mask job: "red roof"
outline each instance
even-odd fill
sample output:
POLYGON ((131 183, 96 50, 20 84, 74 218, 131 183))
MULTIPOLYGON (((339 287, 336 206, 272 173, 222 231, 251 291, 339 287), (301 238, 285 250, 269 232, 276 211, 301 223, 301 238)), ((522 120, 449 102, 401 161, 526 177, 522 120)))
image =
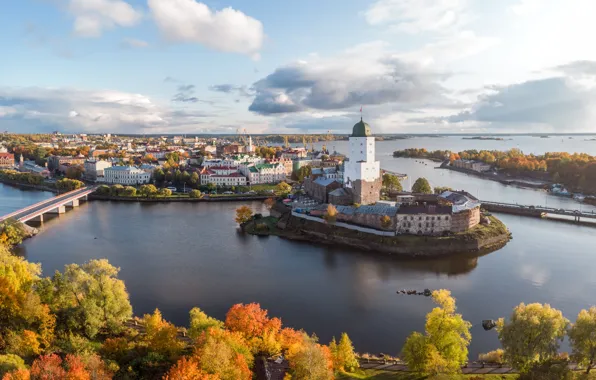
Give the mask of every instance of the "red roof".
POLYGON ((11 153, 0 153, 0 157, 5 158, 10 158, 14 159, 14 155, 11 153))
POLYGON ((236 167, 226 166, 210 166, 209 169, 212 170, 237 170, 237 168, 236 167))
POLYGON ((230 173, 232 174, 224 175, 212 175, 212 177, 220 177, 218 178, 225 177, 245 177, 242 174, 238 173, 230 173))

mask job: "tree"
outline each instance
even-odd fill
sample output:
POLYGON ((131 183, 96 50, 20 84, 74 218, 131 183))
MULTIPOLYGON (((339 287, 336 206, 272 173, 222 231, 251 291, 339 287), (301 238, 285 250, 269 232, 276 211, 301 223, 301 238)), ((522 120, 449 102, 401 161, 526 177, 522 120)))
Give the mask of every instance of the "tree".
POLYGON ((190 184, 194 187, 198 186, 200 181, 199 178, 199 176, 197 172, 193 172, 190 177, 190 184))
POLYGON ((253 212, 251 208, 245 205, 236 209, 236 216, 235 221, 239 224, 241 225, 251 220, 253 216, 253 212))
POLYGON ((100 260, 92 260, 82 265, 72 264, 66 266, 63 274, 57 272, 45 287, 46 292, 43 292, 44 301, 52 307, 54 311, 58 311, 65 323, 72 329, 81 328, 87 336, 93 338, 101 329, 114 334, 122 329, 122 323, 132 316, 132 309, 124 282, 116 277, 120 269, 111 265, 105 258, 100 260))
POLYGON ((5 374, 2 378, 2 380, 30 380, 31 376, 30 371, 24 368, 14 370, 5 374))
POLYGON ((167 374, 163 378, 163 380, 218 380, 221 378, 216 375, 211 375, 205 372, 199 368, 200 362, 195 358, 183 357, 177 361, 175 365, 171 367, 167 374))
POLYGON ((196 352, 196 356, 199 360, 201 369, 209 374, 218 375, 221 380, 249 380, 253 377, 249 367, 252 365, 253 357, 240 334, 218 329, 209 329, 198 343, 198 348, 196 352))
POLYGON ((169 189, 165 188, 161 188, 160 190, 159 188, 159 195, 164 197, 168 197, 172 195, 172 191, 169 189))
POLYGON ((353 345, 350 339, 346 333, 342 333, 341 338, 339 344, 336 343, 334 337, 329 346, 329 349, 332 355, 334 369, 338 371, 343 371, 352 372, 356 369, 360 367, 355 353, 353 345))
POLYGON ((423 193, 428 194, 432 193, 432 189, 427 179, 426 179, 422 177, 417 179, 412 187, 412 192, 415 193, 423 193))
POLYGON ((275 188, 275 194, 280 197, 286 197, 291 192, 292 188, 290 185, 285 182, 281 181, 283 182, 278 183, 275 188))
POLYGON ((327 223, 332 224, 336 222, 336 218, 338 213, 337 209, 332 204, 328 204, 327 209, 323 217, 327 222, 327 223))
POLYGON ((591 366, 595 363, 596 355, 596 307, 592 307, 588 310, 581 310, 575 322, 571 327, 568 332, 569 339, 572 350, 572 358, 578 363, 586 367, 586 373, 589 373, 591 366))
POLYGON ((135 187, 129 186, 125 186, 120 193, 123 196, 133 197, 136 195, 137 191, 135 187))
POLYGON ((2 376, 8 372, 27 368, 23 359, 17 355, 9 354, 5 355, 0 355, 0 376, 2 376))
POLYGON ((203 332, 211 328, 221 329, 225 326, 223 322, 209 316, 196 306, 190 312, 190 320, 188 333, 191 338, 196 338, 200 336, 203 332))
POLYGON ((392 223, 392 222, 391 218, 387 215, 384 215, 380 217, 380 222, 382 227, 386 229, 390 228, 392 223))
POLYGON ((272 210, 271 209, 275 203, 276 202, 274 198, 269 198, 264 201, 264 203, 265 205, 268 210, 272 210))
POLYGON ((151 197, 155 196, 158 192, 157 188, 153 185, 142 185, 139 190, 139 194, 146 197, 151 197))
POLYGON ((55 354, 41 356, 33 362, 31 369, 31 379, 34 380, 38 379, 41 380, 61 380, 66 378, 66 371, 62 367, 62 360, 59 356, 55 354))
POLYGON ((316 339, 310 338, 307 335, 304 339, 304 344, 300 346, 296 352, 288 354, 288 358, 292 372, 292 380, 330 380, 334 378, 333 373, 333 363, 330 352, 328 347, 322 346, 316 343, 316 339))
POLYGON ((437 194, 441 194, 446 191, 453 191, 453 189, 449 187, 441 186, 436 186, 438 187, 434 187, 434 193, 437 194))
POLYGON ((400 181, 398 177, 392 174, 386 173, 385 173, 382 178, 382 186, 389 190, 401 192, 402 190, 403 192, 403 188, 400 181))
POLYGON ((113 196, 120 196, 122 193, 124 188, 122 185, 118 184, 115 184, 110 187, 110 195, 113 196))
POLYGON ((184 343, 177 339, 178 332, 176 327, 163 319, 160 311, 156 309, 153 314, 146 314, 143 318, 141 323, 146 329, 144 339, 149 350, 169 358, 174 358, 178 356, 184 347, 184 343))
POLYGON ((461 315, 456 313, 455 299, 451 295, 450 291, 442 289, 432 292, 433 301, 439 306, 426 315, 425 335, 415 332, 407 338, 403 351, 408 366, 414 370, 426 372, 433 374, 440 373, 457 373, 461 371, 461 366, 467 362, 468 352, 468 346, 471 340, 470 330, 471 324, 463 319, 461 315))
POLYGON ((300 167, 296 172, 294 172, 295 179, 299 181, 299 182, 303 182, 305 177, 311 176, 312 172, 312 166, 308 165, 300 167))
POLYGON ((190 198, 194 198, 197 199, 202 197, 202 195, 201 191, 194 189, 190 191, 189 196, 190 198))
POLYGON ((543 305, 538 303, 528 304, 520 303, 514 310, 508 322, 501 318, 497 324, 497 329, 501 343, 505 351, 505 359, 513 366, 523 372, 528 371, 534 364, 554 357, 558 350, 559 344, 563 339, 569 322, 560 311, 547 304, 543 305))
POLYGON ((65 175, 67 178, 76 180, 80 180, 84 172, 84 168, 79 165, 74 165, 76 166, 71 166, 67 168, 65 175))
POLYGON ((95 192, 99 195, 109 195, 110 193, 110 187, 106 185, 102 185, 98 187, 95 192))
POLYGON ((62 178, 64 179, 61 179, 56 182, 56 186, 59 191, 66 192, 75 190, 84 187, 85 185, 84 183, 78 180, 66 178, 62 178))
POLYGON ((21 244, 24 239, 28 235, 24 225, 20 222, 16 220, 12 219, 8 219, 0 222, 0 244, 10 247, 12 246, 21 244))

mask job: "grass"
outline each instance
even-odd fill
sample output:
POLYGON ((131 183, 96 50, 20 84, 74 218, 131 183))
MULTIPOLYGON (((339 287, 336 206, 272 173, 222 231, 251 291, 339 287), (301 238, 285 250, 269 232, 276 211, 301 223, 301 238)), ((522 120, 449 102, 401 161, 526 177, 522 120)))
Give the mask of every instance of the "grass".
POLYGON ((375 370, 360 370, 356 372, 348 374, 338 374, 335 379, 344 380, 354 379, 369 380, 429 380, 438 379, 461 380, 481 379, 486 380, 513 380, 518 378, 518 375, 477 375, 479 374, 471 375, 454 375, 430 376, 412 373, 383 371, 375 370))

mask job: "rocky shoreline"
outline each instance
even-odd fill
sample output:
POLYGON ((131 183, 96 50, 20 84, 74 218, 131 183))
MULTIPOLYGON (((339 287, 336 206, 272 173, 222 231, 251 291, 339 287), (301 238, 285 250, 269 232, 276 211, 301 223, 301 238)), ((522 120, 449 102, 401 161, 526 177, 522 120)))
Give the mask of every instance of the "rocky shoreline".
POLYGON ((490 216, 491 224, 490 228, 480 225, 465 233, 441 237, 406 235, 393 236, 389 237, 370 234, 328 224, 324 224, 296 217, 285 211, 280 216, 280 211, 273 209, 271 217, 254 220, 242 226, 244 231, 250 234, 261 236, 272 235, 291 240, 327 245, 339 245, 366 251, 391 255, 398 257, 421 258, 435 258, 470 253, 487 253, 500 249, 511 239, 511 235, 503 223, 493 216, 490 216))
POLYGON ((136 197, 112 196, 91 194, 89 197, 90 200, 109 201, 128 202, 215 202, 248 201, 264 201, 272 196, 252 196, 248 197, 244 196, 240 197, 236 197, 232 196, 228 197, 204 197, 200 198, 180 197, 158 197, 154 198, 136 197))

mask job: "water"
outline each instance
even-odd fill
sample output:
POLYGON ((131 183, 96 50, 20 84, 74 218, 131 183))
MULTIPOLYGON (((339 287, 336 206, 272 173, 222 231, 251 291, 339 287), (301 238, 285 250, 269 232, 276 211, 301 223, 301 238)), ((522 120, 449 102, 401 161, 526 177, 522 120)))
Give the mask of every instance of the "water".
MULTIPOLYGON (((120 275, 126 283, 136 315, 141 315, 159 308, 168 319, 179 325, 186 325, 190 308, 199 306, 212 316, 223 319, 230 306, 239 302, 258 302, 287 325, 315 333, 325 342, 344 331, 349 333, 358 351, 366 352, 398 354, 408 334, 414 330, 423 331, 425 315, 433 306, 428 298, 396 295, 398 289, 448 288, 453 292, 460 312, 473 324, 470 357, 497 348, 498 344, 495 332, 485 332, 480 325, 482 320, 508 316, 514 306, 522 302, 551 303, 573 321, 580 310, 595 304, 596 278, 591 274, 596 261, 592 249, 593 228, 544 220, 505 215, 499 215, 513 233, 513 240, 501 250, 481 257, 462 256, 439 260, 399 260, 380 255, 336 247, 313 246, 272 237, 261 238, 237 233, 233 218, 238 203, 200 204, 151 204, 91 202, 45 223, 40 235, 24 243, 20 252, 30 260, 41 263, 46 276, 70 263, 82 263, 93 258, 107 258, 122 269, 120 275)), ((485 199, 541 204, 547 201, 549 206, 579 208, 580 204, 568 199, 547 196, 541 192, 507 186, 454 172, 440 170, 405 159, 394 159, 390 155, 393 150, 405 147, 438 148, 409 139, 376 144, 383 168, 407 173, 412 177, 426 176, 433 184, 467 189, 485 199)), ((20 197, 33 203, 43 194, 0 186, 0 213, 8 212, 15 206, 6 200, 20 197)), ((249 204, 257 211, 263 211, 259 202, 249 204)), ((551 139, 533 139, 540 142, 551 139)))

